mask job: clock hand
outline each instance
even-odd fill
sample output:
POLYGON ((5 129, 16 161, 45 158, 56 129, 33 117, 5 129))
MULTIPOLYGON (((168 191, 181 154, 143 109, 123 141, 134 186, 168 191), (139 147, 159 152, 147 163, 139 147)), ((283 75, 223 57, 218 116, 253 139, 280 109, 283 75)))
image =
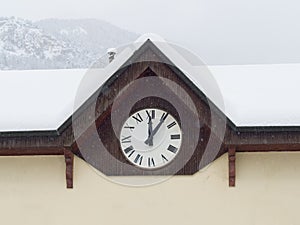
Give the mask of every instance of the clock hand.
MULTIPOLYGON (((150 137, 152 132, 153 132, 152 124, 152 120, 150 116, 149 118, 148 127, 148 139, 150 137)), ((153 139, 152 137, 149 141, 149 146, 153 146, 153 139)))
POLYGON ((164 121, 164 120, 165 119, 161 118, 159 123, 153 130, 148 138, 144 143, 146 144, 150 144, 149 143, 153 138, 153 137, 157 132, 161 126, 164 121))

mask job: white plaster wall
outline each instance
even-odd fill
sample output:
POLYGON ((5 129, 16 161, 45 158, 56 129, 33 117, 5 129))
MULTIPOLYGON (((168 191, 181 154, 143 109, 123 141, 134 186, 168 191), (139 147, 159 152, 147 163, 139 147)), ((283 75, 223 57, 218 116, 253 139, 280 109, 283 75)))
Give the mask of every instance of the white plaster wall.
POLYGON ((227 170, 227 154, 223 156, 202 171, 192 176, 176 176, 161 184, 143 188, 135 188, 118 185, 107 180, 100 176, 84 162, 76 158, 75 162, 74 189, 65 189, 65 167, 63 157, 0 157, 0 224, 45 225, 49 224, 66 225, 115 224, 122 225, 175 224, 182 225, 215 224, 246 225, 250 224, 275 225, 280 224, 285 225, 300 224, 300 153, 244 153, 237 155, 237 179, 235 188, 228 188, 227 170))

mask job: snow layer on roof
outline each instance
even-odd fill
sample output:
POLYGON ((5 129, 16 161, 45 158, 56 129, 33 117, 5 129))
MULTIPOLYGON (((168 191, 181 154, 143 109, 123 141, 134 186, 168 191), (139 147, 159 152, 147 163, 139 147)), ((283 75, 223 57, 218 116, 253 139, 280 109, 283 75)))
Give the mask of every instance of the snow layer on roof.
POLYGON ((112 62, 105 69, 75 70, 56 70, 0 71, 0 100, 1 104, 0 117, 0 131, 20 131, 55 130, 61 126, 84 101, 88 99, 110 76, 114 74, 145 41, 149 39, 202 91, 238 126, 300 126, 300 105, 297 101, 300 91, 299 87, 300 79, 300 64, 258 65, 208 66, 208 71, 206 66, 193 66, 173 48, 156 35, 144 35, 131 46, 125 47, 112 62), (215 84, 212 88, 208 88, 211 83, 215 84), (218 87, 216 92, 216 83, 218 87))
POLYGON ((73 100, 78 86, 86 70, 26 70, 24 71, 0 71, 0 131, 17 131, 40 130, 55 130, 72 114, 73 108, 73 100))
POLYGON ((223 66, 216 66, 208 67, 217 81, 222 92, 225 105, 225 114, 238 126, 300 126, 300 105, 299 101, 300 93, 300 64, 271 64, 267 65, 245 65, 223 66))
MULTIPOLYGON (((225 107, 225 114, 238 126, 300 126, 300 105, 298 99, 300 95, 300 64, 282 64, 280 65, 246 65, 224 66, 210 66, 209 69, 218 83, 221 92, 223 96, 225 107)), ((0 71, 0 100, 1 104, 0 119, 0 131, 6 131, 50 130, 55 130, 72 115, 75 96, 80 83, 87 70, 36 70, 34 71, 0 71)), ((99 70, 94 73, 94 76, 101 76, 105 71, 99 70)), ((95 89, 99 86, 98 85, 93 84, 95 89)), ((107 77, 103 77, 103 84, 107 77)))

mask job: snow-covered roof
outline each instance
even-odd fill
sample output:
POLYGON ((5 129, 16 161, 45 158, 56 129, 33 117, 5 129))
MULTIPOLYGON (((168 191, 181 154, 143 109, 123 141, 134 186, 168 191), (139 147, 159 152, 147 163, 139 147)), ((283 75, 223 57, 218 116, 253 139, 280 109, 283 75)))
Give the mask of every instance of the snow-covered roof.
POLYGON ((256 65, 208 66, 210 73, 218 86, 223 99, 214 94, 214 90, 206 87, 205 82, 207 82, 201 74, 203 71, 204 65, 193 66, 161 38, 151 35, 145 35, 138 39, 134 45, 123 49, 118 55, 113 62, 103 69, 96 69, 84 70, 80 69, 64 70, 42 70, 10 71, 0 71, 0 101, 1 105, 0 116, 0 131, 24 131, 55 130, 61 126, 83 102, 97 90, 110 76, 116 72, 148 38, 202 91, 219 107, 236 126, 300 126, 300 106, 297 102, 297 98, 300 94, 300 64, 256 65), (83 91, 78 99, 78 89, 83 91), (86 84, 82 90, 82 81, 86 84))
POLYGON ((299 86, 300 80, 300 64, 270 64, 268 65, 243 65, 213 66, 209 68, 217 81, 220 89, 222 93, 225 105, 225 114, 234 122, 236 126, 300 126, 300 105, 298 101, 300 94, 300 90, 299 86))
POLYGON ((18 131, 41 130, 55 130, 72 114, 73 106, 73 99, 76 94, 76 90, 86 70, 25 70, 23 71, 0 71, 0 103, 1 107, 0 114, 0 131, 18 131))

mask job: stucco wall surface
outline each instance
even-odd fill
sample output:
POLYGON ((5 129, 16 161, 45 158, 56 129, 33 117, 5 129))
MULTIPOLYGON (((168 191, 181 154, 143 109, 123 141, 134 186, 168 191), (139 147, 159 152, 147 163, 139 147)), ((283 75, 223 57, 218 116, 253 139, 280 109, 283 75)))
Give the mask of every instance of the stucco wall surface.
POLYGON ((182 225, 215 224, 246 225, 250 224, 275 225, 285 225, 300 224, 300 153, 239 153, 237 157, 237 179, 235 188, 228 188, 228 163, 226 154, 204 169, 193 176, 176 176, 160 184, 139 188, 129 187, 116 184, 100 176, 88 165, 80 159, 75 158, 74 189, 65 189, 65 169, 64 158, 60 156, 31 157, 0 157, 0 224, 45 225, 79 225, 100 224, 137 225, 163 224, 182 225))

